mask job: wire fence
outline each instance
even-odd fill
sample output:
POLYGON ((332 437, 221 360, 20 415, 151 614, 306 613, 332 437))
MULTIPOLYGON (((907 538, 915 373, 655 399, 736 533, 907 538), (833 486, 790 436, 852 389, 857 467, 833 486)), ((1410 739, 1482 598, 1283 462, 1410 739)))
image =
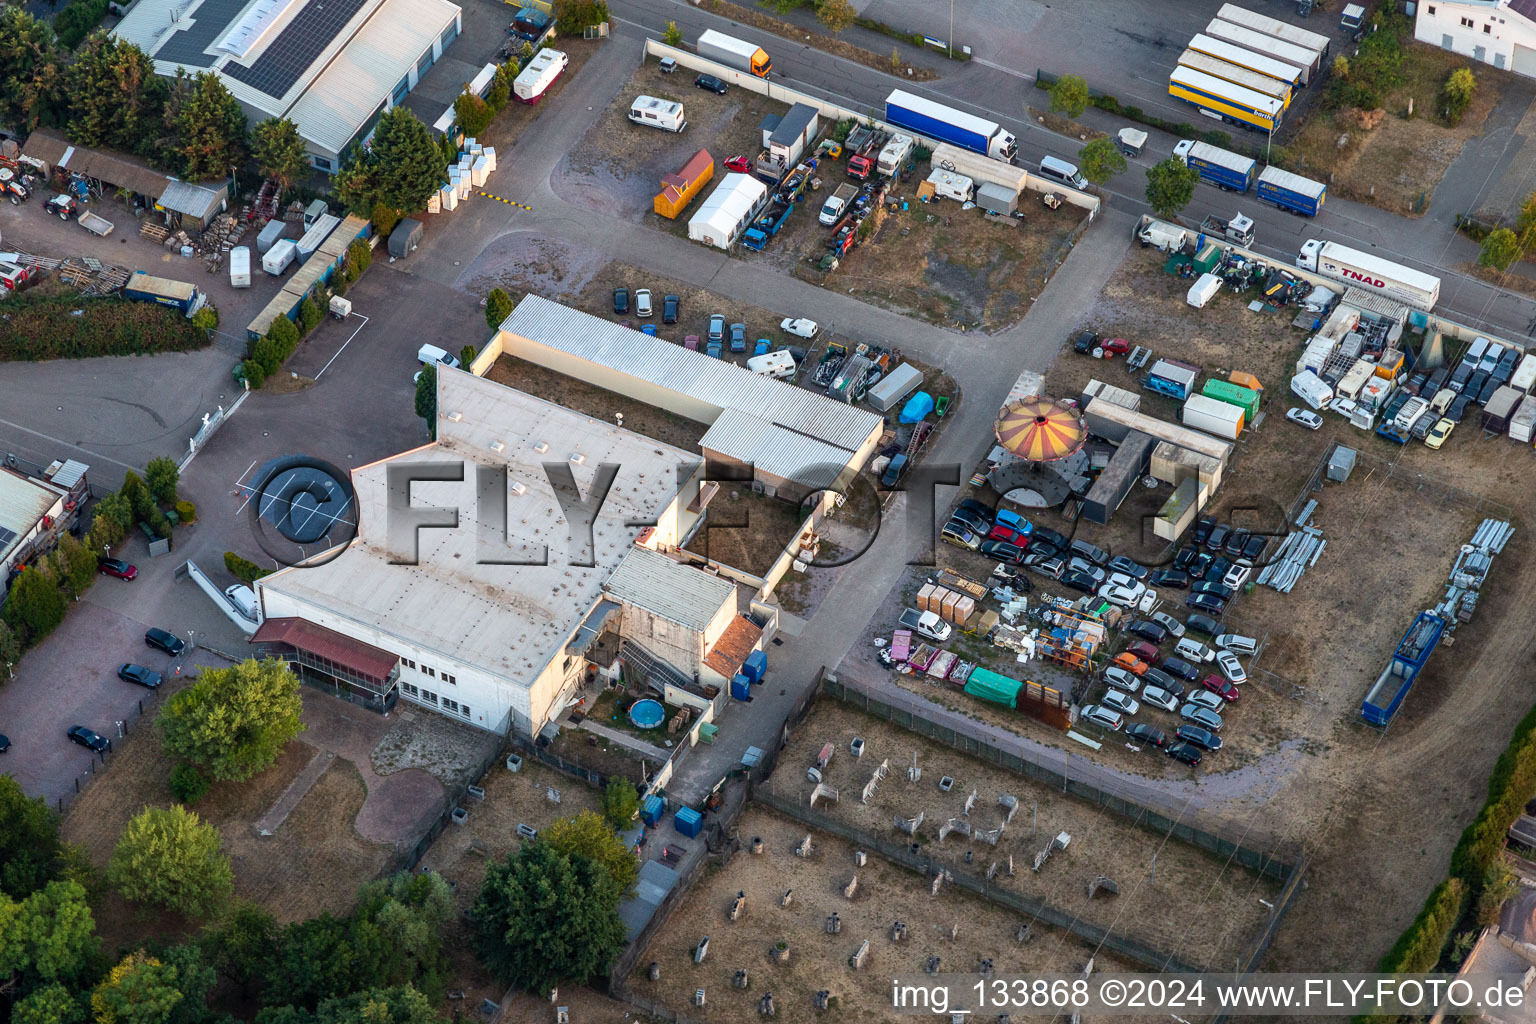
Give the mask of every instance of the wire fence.
POLYGON ((142 722, 147 729, 152 723, 144 720, 146 713, 154 711, 161 702, 156 691, 151 697, 138 699, 134 707, 120 720, 113 721, 116 739, 106 736, 108 744, 106 751, 93 751, 87 769, 74 777, 72 791, 55 799, 56 809, 61 814, 85 792, 100 774, 104 773, 113 761, 117 744, 123 741, 142 722))
POLYGON ((472 771, 465 776, 465 781, 457 783, 446 789, 443 806, 440 814, 412 848, 399 854, 388 874, 414 870, 436 840, 448 826, 454 822, 454 812, 460 809, 471 785, 479 788, 490 768, 505 757, 507 745, 504 741, 485 754, 472 771))

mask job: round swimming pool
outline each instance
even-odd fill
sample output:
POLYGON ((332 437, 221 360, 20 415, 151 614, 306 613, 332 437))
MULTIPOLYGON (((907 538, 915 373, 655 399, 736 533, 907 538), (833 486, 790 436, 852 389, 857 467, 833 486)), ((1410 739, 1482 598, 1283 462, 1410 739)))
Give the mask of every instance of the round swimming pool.
POLYGON ((649 729, 660 726, 665 716, 665 708, 659 701, 647 698, 635 702, 628 711, 628 715, 632 723, 638 728, 649 729))

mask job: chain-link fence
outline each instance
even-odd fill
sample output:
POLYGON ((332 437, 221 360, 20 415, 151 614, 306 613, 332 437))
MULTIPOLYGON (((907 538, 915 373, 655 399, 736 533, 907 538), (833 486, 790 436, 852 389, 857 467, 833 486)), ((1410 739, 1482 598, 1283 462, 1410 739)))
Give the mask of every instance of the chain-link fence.
POLYGON ((132 730, 138 728, 141 723, 148 728, 152 723, 145 719, 146 713, 153 712, 160 703, 157 692, 152 696, 137 700, 134 707, 120 720, 114 721, 112 730, 117 736, 106 735, 108 746, 106 750, 93 752, 87 769, 74 777, 72 791, 55 799, 56 809, 61 813, 75 801, 110 765, 115 754, 116 744, 127 738, 132 730))

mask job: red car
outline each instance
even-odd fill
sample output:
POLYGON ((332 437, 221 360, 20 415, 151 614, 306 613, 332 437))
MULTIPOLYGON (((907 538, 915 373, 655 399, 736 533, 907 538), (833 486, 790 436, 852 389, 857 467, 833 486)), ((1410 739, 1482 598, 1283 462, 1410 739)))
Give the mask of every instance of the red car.
POLYGON ((993 527, 987 535, 988 539, 1001 541, 1015 545, 1022 550, 1027 548, 1030 540, 1029 536, 1001 523, 993 527))
POLYGON ((1206 689, 1216 694, 1229 703, 1236 702, 1241 694, 1238 688, 1225 678, 1217 674, 1209 674, 1201 681, 1201 685, 1206 689))
POLYGON ((1117 354, 1123 355, 1129 352, 1131 347, 1127 340, 1122 338, 1101 340, 1099 346, 1103 353, 1103 358, 1108 359, 1117 354))
POLYGON ((134 580, 138 572, 135 566, 119 559, 103 558, 98 561, 99 571, 104 574, 128 581, 134 580))
POLYGON ((1160 655, 1157 647, 1149 642, 1142 640, 1131 644, 1124 650, 1137 658, 1150 664, 1155 663, 1160 655))
POLYGON ((752 167, 748 160, 745 156, 734 156, 725 160, 724 165, 727 170, 740 173, 752 173, 752 167))

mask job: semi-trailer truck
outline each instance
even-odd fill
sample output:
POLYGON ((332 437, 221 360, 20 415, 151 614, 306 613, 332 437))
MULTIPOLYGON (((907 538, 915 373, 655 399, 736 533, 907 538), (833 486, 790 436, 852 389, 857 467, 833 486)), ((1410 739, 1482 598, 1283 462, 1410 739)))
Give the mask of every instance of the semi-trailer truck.
POLYGON ((1205 143, 1192 140, 1182 140, 1174 147, 1173 156, 1187 166, 1197 171, 1202 179, 1226 191, 1246 192, 1252 185, 1257 169, 1257 161, 1205 143))
POLYGON ((1371 254, 1348 248, 1337 243, 1312 239, 1304 242, 1295 263, 1299 267, 1344 283, 1373 291, 1420 310, 1431 311, 1438 300, 1441 283, 1439 278, 1371 254))
POLYGON ((1005 161, 1011 161, 1017 154, 1016 137, 992 121, 963 112, 901 90, 893 90, 886 99, 885 120, 891 124, 910 130, 918 134, 1005 161))
POLYGON ((698 37, 697 46, 699 55, 732 68, 762 78, 767 78, 771 70, 771 58, 760 46, 724 34, 714 30, 707 30, 698 37))
POLYGON ((1257 185, 1257 196, 1262 200, 1285 210, 1306 216, 1316 216, 1322 208, 1326 199, 1326 184, 1271 166, 1259 173, 1257 185))

